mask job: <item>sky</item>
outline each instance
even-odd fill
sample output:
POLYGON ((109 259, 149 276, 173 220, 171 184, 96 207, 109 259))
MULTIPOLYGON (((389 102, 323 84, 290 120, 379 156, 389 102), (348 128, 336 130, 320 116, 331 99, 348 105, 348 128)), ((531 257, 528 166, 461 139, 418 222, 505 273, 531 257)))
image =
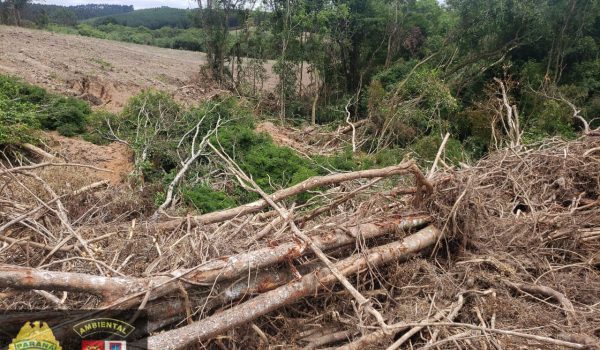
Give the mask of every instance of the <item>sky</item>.
POLYGON ((135 9, 151 8, 165 6, 179 8, 193 8, 197 6, 196 1, 188 0, 118 0, 45 0, 41 1, 34 1, 40 3, 66 6, 93 3, 112 4, 133 5, 135 9))

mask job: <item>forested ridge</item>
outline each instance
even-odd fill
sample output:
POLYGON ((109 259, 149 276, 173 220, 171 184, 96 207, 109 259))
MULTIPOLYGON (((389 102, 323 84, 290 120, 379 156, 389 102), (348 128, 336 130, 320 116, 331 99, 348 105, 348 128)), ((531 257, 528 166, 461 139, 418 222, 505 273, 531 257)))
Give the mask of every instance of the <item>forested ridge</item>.
POLYGON ((25 0, 2 0, 0 10, 0 27, 0 45, 12 34, 14 48, 0 54, 0 88, 0 309, 1 347, 8 345, 30 314, 13 311, 60 311, 42 314, 60 340, 82 317, 66 312, 96 310, 94 316, 129 320, 137 326, 126 346, 152 350, 301 348, 306 349, 600 349, 600 1, 584 0, 198 0, 190 10, 162 8, 133 11, 128 5, 41 6, 25 0), (19 41, 37 43, 41 50, 21 46, 19 41))

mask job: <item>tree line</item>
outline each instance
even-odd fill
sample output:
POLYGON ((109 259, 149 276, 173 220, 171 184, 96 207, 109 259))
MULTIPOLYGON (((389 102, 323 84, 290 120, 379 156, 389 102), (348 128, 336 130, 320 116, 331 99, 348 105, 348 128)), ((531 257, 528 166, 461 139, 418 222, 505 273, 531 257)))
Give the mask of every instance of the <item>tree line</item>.
POLYGON ((33 3, 29 0, 0 0, 0 23, 21 25, 23 21, 46 24, 50 22, 68 25, 74 25, 79 21, 91 18, 130 12, 135 11, 132 5, 91 4, 69 6, 65 6, 33 3))
POLYGON ((348 117, 352 120, 369 119, 373 139, 365 144, 366 150, 407 146, 420 141, 433 150, 444 132, 451 132, 451 142, 476 155, 482 155, 490 146, 505 143, 512 133, 526 140, 557 134, 567 137, 584 128, 583 120, 598 124, 594 119, 600 112, 600 3, 590 0, 450 0, 442 4, 435 0, 283 0, 247 1, 211 0, 199 2, 198 23, 204 30, 204 45, 208 54, 210 69, 217 80, 240 88, 254 69, 253 60, 276 59, 274 68, 280 79, 277 89, 278 113, 282 120, 297 119, 323 123, 348 117), (240 20, 239 30, 231 31, 227 21, 233 15, 240 20), (518 130, 510 130, 508 113, 517 121, 518 130))
MULTIPOLYGON (((207 72, 218 82, 242 95, 272 101, 265 105, 284 122, 330 123, 351 123, 363 121, 369 137, 358 149, 367 152, 385 149, 414 149, 425 154, 435 153, 445 133, 450 133, 447 150, 455 150, 457 160, 465 155, 480 157, 490 148, 517 142, 526 142, 553 135, 572 137, 579 131, 597 127, 600 109, 600 4, 594 0, 449 0, 444 3, 432 0, 197 0, 197 8, 186 12, 188 29, 173 28, 175 24, 152 31, 142 26, 133 28, 113 23, 108 16, 101 21, 51 29, 85 35, 167 47, 205 51, 208 58, 207 72), (262 86, 266 78, 266 60, 271 60, 274 72, 279 77, 275 92, 266 94, 262 86)), ((162 12, 158 9, 138 18, 148 26, 162 12)), ((113 17, 134 15, 137 11, 113 17)))

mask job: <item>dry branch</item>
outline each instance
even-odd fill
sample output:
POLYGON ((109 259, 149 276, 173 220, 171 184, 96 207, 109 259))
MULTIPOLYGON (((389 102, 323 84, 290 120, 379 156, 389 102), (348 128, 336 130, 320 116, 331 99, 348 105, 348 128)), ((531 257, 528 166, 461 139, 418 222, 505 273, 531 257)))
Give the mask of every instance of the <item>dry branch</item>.
POLYGON ((427 175, 427 178, 430 179, 432 178, 436 170, 438 162, 441 160, 441 156, 445 148, 445 146, 450 136, 450 133, 446 133, 439 148, 431 168, 427 175))
MULTIPOLYGON (((244 303, 190 325, 152 336, 147 339, 149 349, 181 349, 194 343, 223 333, 228 330, 248 322, 256 318, 307 296, 321 288, 335 283, 337 279, 328 268, 324 268, 304 276, 299 280, 258 296, 244 303)), ((373 248, 363 254, 350 257, 336 263, 335 267, 345 275, 349 275, 363 270, 369 266, 383 265, 392 261, 405 259, 434 244, 441 237, 441 232, 432 226, 430 226, 400 241, 373 248)))
MULTIPOLYGON (((284 199, 300 194, 318 187, 364 178, 368 178, 387 177, 397 175, 415 174, 419 183, 431 188, 423 175, 413 161, 409 161, 397 165, 384 168, 359 171, 312 177, 300 183, 285 189, 280 190, 270 195, 273 201, 278 202, 284 199)), ((192 226, 203 225, 229 220, 239 216, 255 213, 267 207, 268 205, 267 200, 261 199, 254 202, 233 208, 201 215, 190 218, 192 226)), ((164 230, 173 230, 180 226, 188 218, 182 218, 163 222, 156 224, 157 228, 164 230)))
POLYGON ((113 171, 96 167, 91 165, 72 163, 59 163, 46 162, 42 163, 39 163, 31 165, 15 167, 9 168, 4 170, 0 170, 0 175, 6 175, 4 174, 19 172, 32 170, 45 167, 76 167, 87 168, 103 172, 113 172, 113 171))
POLYGON ((415 326, 412 328, 390 346, 386 350, 395 350, 397 349, 414 335, 421 331, 425 326, 426 323, 430 323, 436 321, 438 321, 444 317, 447 312, 449 316, 454 313, 457 313, 462 307, 464 303, 464 298, 462 294, 459 294, 457 303, 449 311, 445 310, 440 310, 432 317, 426 321, 422 321, 423 325, 415 326))
MULTIPOLYGON (((383 330, 376 331, 363 336, 355 340, 350 343, 337 348, 337 350, 360 350, 386 339, 411 327, 410 326, 399 324, 391 326, 394 330, 387 336, 383 330)), ((439 311, 431 317, 422 321, 423 324, 439 321, 448 314, 447 318, 451 320, 454 313, 461 309, 464 303, 464 298, 462 294, 459 293, 458 300, 449 310, 445 309, 439 311)), ((387 349, 395 349, 402 345, 404 342, 424 328, 424 325, 416 325, 401 337, 387 349)))
POLYGON ((349 339, 353 334, 355 332, 349 331, 338 331, 338 332, 327 334, 312 340, 302 350, 312 350, 317 348, 317 347, 340 341, 349 339))
POLYGON ((520 291, 528 293, 540 295, 553 298, 558 301, 561 305, 565 314, 567 319, 567 323, 569 326, 573 325, 573 321, 575 320, 575 310, 573 305, 569 299, 563 294, 549 287, 545 286, 529 284, 521 283, 514 283, 508 282, 511 286, 520 291))
POLYGON ((34 145, 27 143, 26 143, 22 145, 23 148, 43 158, 46 158, 51 160, 56 158, 55 156, 34 145))
MULTIPOLYGON (((9 287, 20 289, 54 290, 86 292, 103 296, 109 301, 124 296, 128 299, 120 307, 132 306, 139 302, 139 298, 127 298, 130 295, 147 290, 150 285, 153 289, 150 300, 179 290, 178 278, 186 281, 193 285, 201 285, 212 286, 218 281, 233 280, 250 272, 305 255, 307 251, 306 246, 302 242, 292 241, 273 247, 268 247, 228 257, 213 260, 192 269, 175 270, 171 273, 172 277, 164 276, 157 276, 149 279, 139 278, 107 277, 68 272, 60 272, 50 271, 6 265, 0 265, 0 288, 9 287)), ((365 239, 371 239, 391 233, 425 225, 432 219, 425 215, 417 215, 404 218, 391 218, 380 224, 375 223, 363 224, 348 228, 349 234, 343 230, 331 232, 312 238, 314 243, 323 250, 329 250, 355 243, 356 237, 361 236, 365 239)))

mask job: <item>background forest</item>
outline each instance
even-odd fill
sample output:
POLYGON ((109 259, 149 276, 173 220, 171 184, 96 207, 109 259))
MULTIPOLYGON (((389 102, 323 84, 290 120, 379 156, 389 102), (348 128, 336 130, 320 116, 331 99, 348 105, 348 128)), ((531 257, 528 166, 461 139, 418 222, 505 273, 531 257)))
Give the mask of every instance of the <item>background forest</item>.
MULTIPOLYGON (((73 13, 71 17, 81 23, 70 27, 56 17, 56 8, 34 5, 24 12, 28 18, 51 30, 159 46, 208 52, 215 79, 246 94, 254 92, 264 75, 258 63, 265 60, 276 60, 276 71, 281 81, 277 95, 278 113, 281 119, 319 123, 339 122, 345 119, 347 109, 354 121, 369 119, 374 141, 363 145, 366 151, 384 147, 404 147, 450 131, 457 146, 462 145, 467 154, 479 157, 494 143, 501 142, 501 123, 508 110, 496 99, 505 89, 508 106, 515 108, 525 140, 558 134, 568 137, 585 125, 574 116, 575 108, 580 116, 590 121, 600 112, 599 80, 600 4, 591 0, 546 1, 538 0, 516 1, 451 0, 442 5, 435 0, 403 1, 379 0, 321 1, 214 1, 197 10, 181 10, 165 8, 134 11, 128 6, 90 7, 60 8, 73 13)), ((12 21, 8 8, 11 2, 5 1, 4 21, 12 21)))

